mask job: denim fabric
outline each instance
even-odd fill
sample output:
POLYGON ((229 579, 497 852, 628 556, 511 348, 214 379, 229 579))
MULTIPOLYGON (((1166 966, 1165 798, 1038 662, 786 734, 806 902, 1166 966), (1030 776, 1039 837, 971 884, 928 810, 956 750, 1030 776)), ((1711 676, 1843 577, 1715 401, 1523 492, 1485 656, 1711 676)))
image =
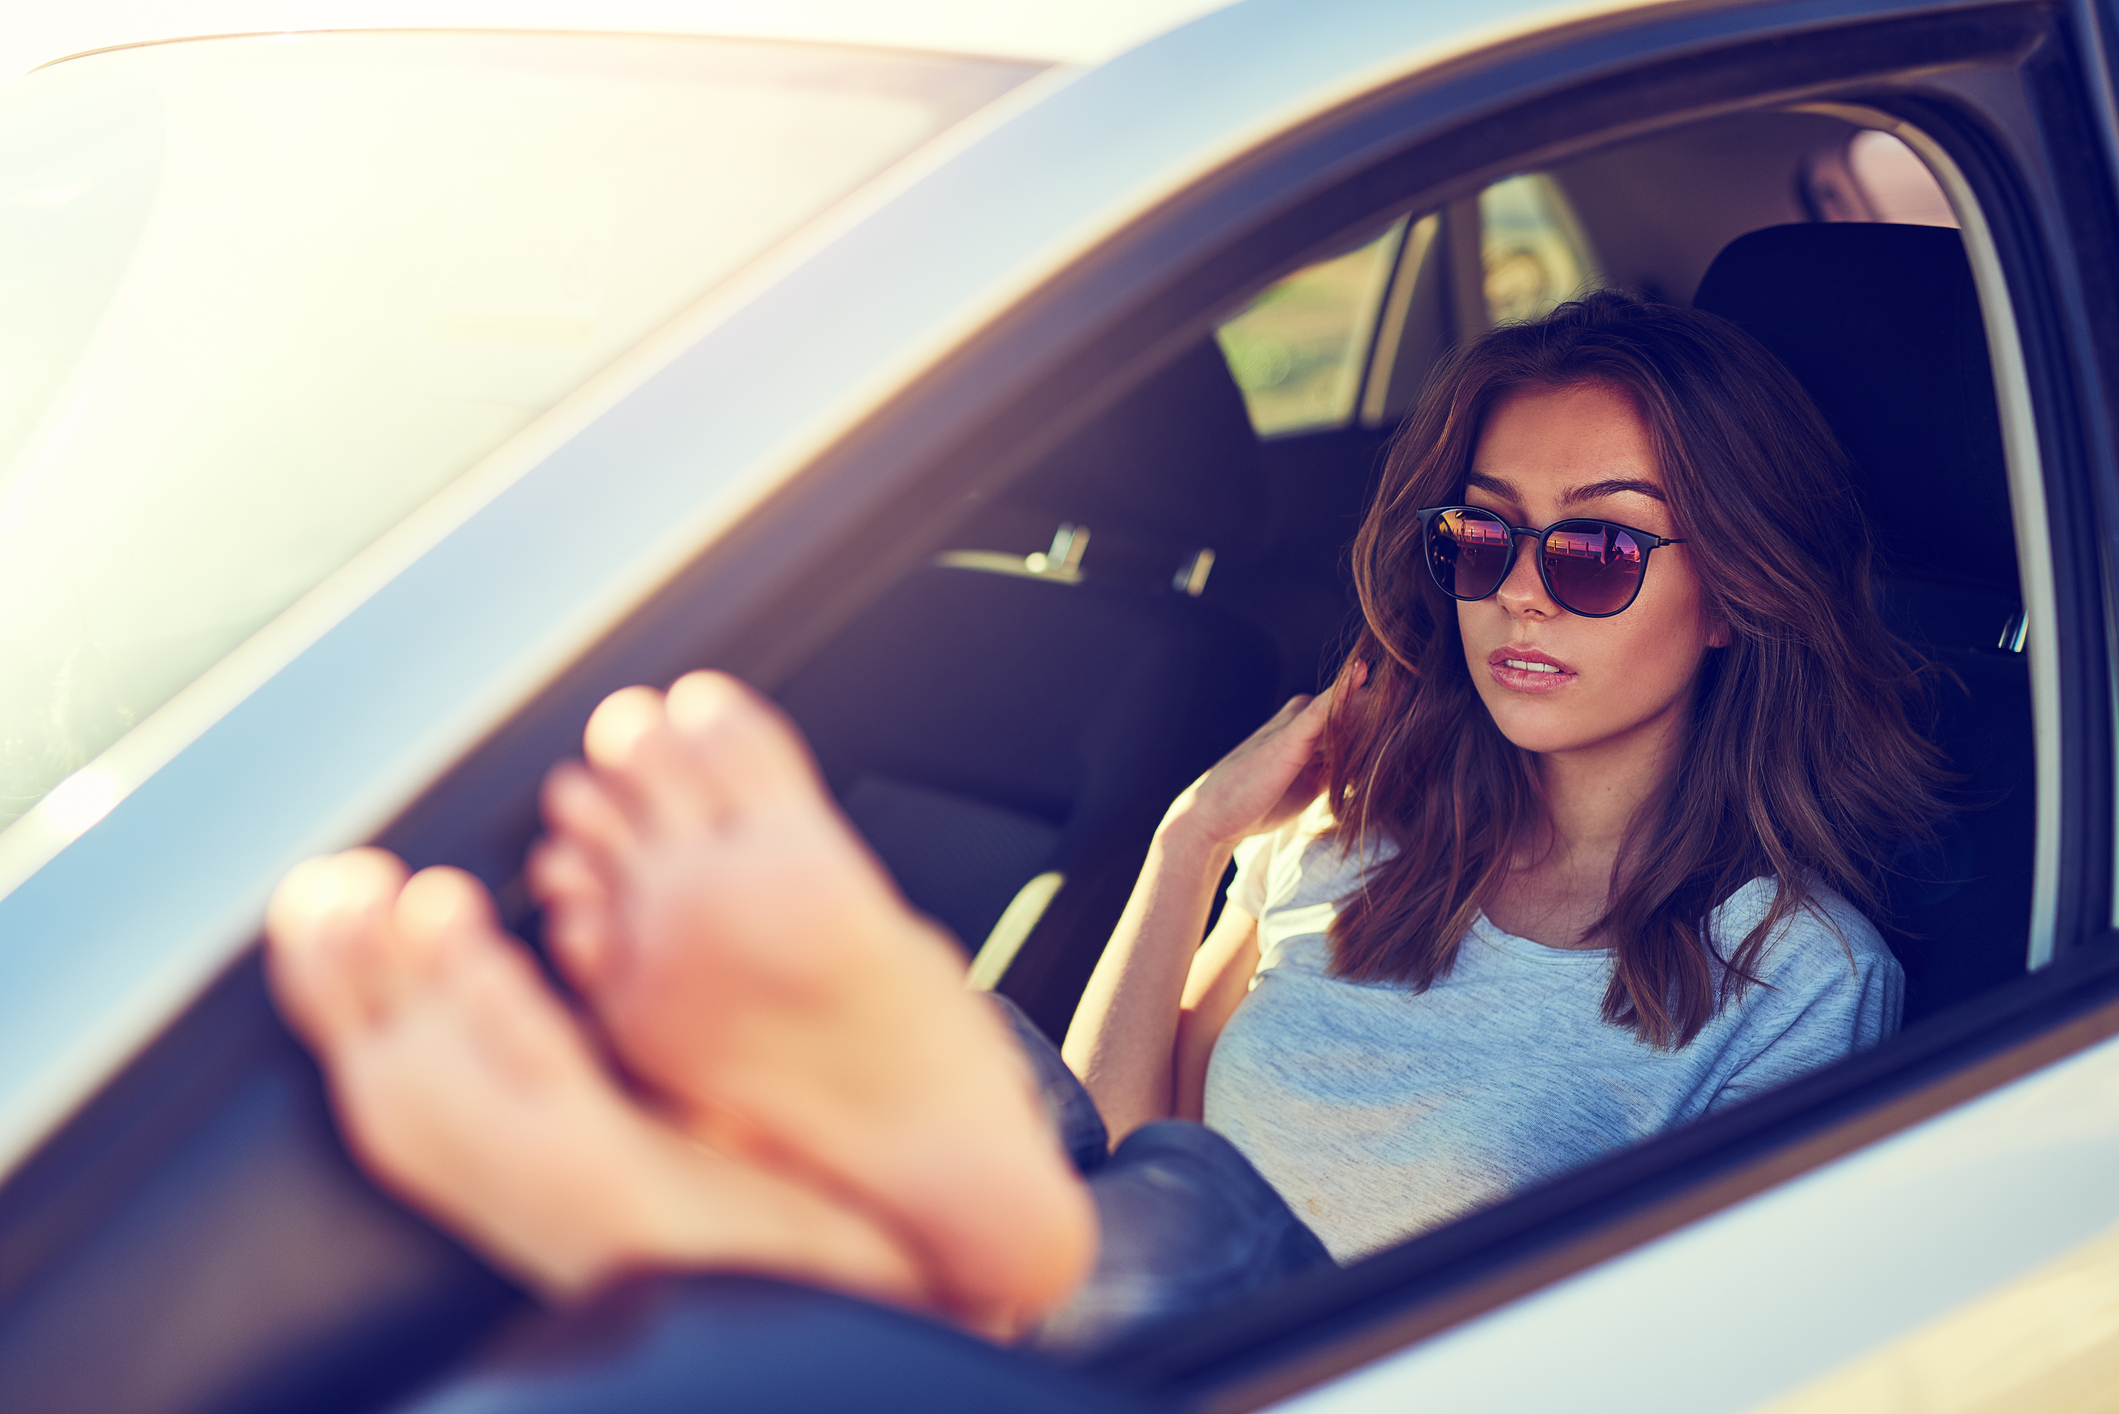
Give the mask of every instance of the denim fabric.
POLYGON ((1013 1027, 1023 1052, 1029 1061, 1045 1107, 1065 1149, 1078 1172, 1086 1176, 1105 1165, 1111 1155, 1107 1130, 1093 1101, 1046 1035, 1014 1002, 998 993, 989 994, 1013 1027))
POLYGON ((1015 1027, 1063 1144, 1087 1182, 1099 1213, 1101 1237, 1097 1266, 1084 1286, 1030 1337, 1028 1344, 1058 1354, 1084 1354, 1114 1345, 1160 1320, 1213 1309, 1294 1274, 1333 1265, 1325 1247, 1241 1153, 1220 1135, 1192 1121, 1159 1121, 1142 1126, 1109 1152, 1106 1128, 1091 1099, 1049 1040, 1007 999, 995 996, 1015 1027))

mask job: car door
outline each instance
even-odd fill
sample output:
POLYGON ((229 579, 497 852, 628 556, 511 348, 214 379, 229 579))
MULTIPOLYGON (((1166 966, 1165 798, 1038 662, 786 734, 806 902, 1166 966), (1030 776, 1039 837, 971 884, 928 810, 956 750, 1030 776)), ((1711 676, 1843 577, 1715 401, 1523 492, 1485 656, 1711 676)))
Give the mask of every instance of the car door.
POLYGON ((1322 1408, 1456 1393, 1486 1407, 1644 1397, 1642 1371, 1676 1370, 1655 1397, 1734 1410, 1786 1391, 2064 1253, 2119 1217, 2105 1184, 2113 1121, 2093 1100, 2113 1066, 2110 695, 2107 642, 2110 170, 2100 12, 2007 5, 1713 6, 1486 12, 1474 26, 1401 7, 1249 0, 1046 92, 730 302, 708 329, 342 618, 0 903, 0 930, 91 962, 145 936, 160 974, 109 981, 52 1053, 17 1073, 11 1134, 21 1161, 0 1198, 10 1325, 73 1332, 74 1347, 17 1343, 3 1356, 18 1389, 115 1388, 112 1408, 370 1407, 446 1366, 520 1304, 518 1294, 356 1176, 333 1140, 313 1071, 269 1014, 249 944, 264 889, 301 852, 374 837, 413 860, 470 866, 528 923, 515 878, 538 777, 604 691, 712 662, 773 686, 1031 459, 1282 276, 1398 220, 1446 211, 1502 178, 1729 112, 1804 107, 1897 132, 1939 173, 1963 223, 1987 324, 2005 433, 2035 726, 2035 872, 2023 976, 1827 1072, 1331 1275, 1106 1359, 1096 1373, 1175 1403, 1255 1408, 1311 1390, 1322 1408), (127 1382, 102 1387, 80 1353, 94 1342, 140 1352, 127 1382), (1980 1186, 1931 1156, 1972 1149, 1995 1158, 1980 1186), (1976 1260, 1935 1260, 1969 1224, 1982 1234, 1976 1260), (1568 1335, 1588 1306, 1627 1315, 1568 1335), (2059 1115, 2042 1139, 2010 1116, 2059 1115), (207 1292, 213 1319, 173 1322, 207 1292), (1848 1261, 1849 1226, 1872 1244, 1848 1261))

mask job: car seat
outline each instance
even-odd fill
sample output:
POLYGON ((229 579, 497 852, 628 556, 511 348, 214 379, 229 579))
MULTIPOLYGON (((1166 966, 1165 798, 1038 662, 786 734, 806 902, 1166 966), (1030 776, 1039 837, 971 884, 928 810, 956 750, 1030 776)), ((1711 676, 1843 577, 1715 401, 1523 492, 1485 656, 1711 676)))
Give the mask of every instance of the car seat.
POLYGON ((1173 796, 1270 713, 1279 677, 1278 653, 1259 628, 1199 598, 1216 556, 1243 555, 1261 543, 1267 511, 1263 467, 1240 395, 1216 346, 1196 345, 1040 461, 966 525, 960 541, 980 548, 948 552, 899 582, 785 684, 778 700, 808 736, 832 791, 912 902, 945 925, 973 952, 990 940, 974 980, 998 982, 1051 1034, 1061 1033, 1129 891, 1154 825, 1173 796))
POLYGON ((1823 223, 1766 228, 1740 237, 1721 252, 1702 280, 1693 304, 1738 323, 1779 357, 1809 392, 1851 458, 1879 551, 1881 609, 1895 632, 1944 669, 1933 686, 1936 738, 1959 775, 1939 853, 1907 854, 1887 886, 1889 916, 1876 921, 1907 973, 1906 1019, 1909 1024, 2021 973, 2026 965, 2035 825, 2032 724, 2020 592, 1998 412, 1977 295, 1959 234, 1947 228, 1888 224, 1823 223))

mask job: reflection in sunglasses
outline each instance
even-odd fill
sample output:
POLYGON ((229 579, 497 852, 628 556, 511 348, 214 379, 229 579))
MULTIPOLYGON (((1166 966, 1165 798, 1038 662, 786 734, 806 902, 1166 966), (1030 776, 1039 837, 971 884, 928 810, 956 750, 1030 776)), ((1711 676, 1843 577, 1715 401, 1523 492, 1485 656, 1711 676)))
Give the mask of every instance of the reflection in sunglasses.
POLYGON ((1511 538, 1511 531, 1501 522, 1484 517, 1460 516, 1444 518, 1450 522, 1449 532, 1454 539, 1467 545, 1498 548, 1506 545, 1511 538))
POLYGON ((1546 554, 1596 560, 1602 565, 1615 560, 1627 568, 1637 564, 1641 553, 1637 544, 1625 533, 1609 526, 1599 526, 1596 530, 1573 531, 1553 531, 1546 539, 1546 554))

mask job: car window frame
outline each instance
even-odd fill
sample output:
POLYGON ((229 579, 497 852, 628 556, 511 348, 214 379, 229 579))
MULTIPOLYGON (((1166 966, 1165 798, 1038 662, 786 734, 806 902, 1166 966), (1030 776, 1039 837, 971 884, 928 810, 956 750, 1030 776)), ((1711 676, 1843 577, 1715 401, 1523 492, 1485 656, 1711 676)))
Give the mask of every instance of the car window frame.
MULTIPOLYGON (((904 392, 807 463, 446 770, 380 836, 416 860, 468 859, 502 883, 510 876, 485 818, 523 794, 603 690, 709 657, 769 681, 825 637, 883 583, 918 560, 965 504, 1200 332, 1234 293, 1387 210, 1459 198, 1503 168, 1544 161, 1524 113, 1574 95, 1622 127, 1613 80, 1637 71, 1610 58, 1631 43, 1667 90, 1699 79, 1702 37, 1774 49, 1799 7, 1770 5, 1740 10, 1657 12, 1551 32, 1501 55, 1358 93, 1339 111, 1255 145, 1091 250, 929 367, 904 392), (1482 121, 1484 146, 1463 141, 1463 128, 1482 121)), ((2092 839, 2095 922, 2073 896, 2054 899, 2056 936, 2083 944, 1992 998, 1713 1121, 1669 1136, 1406 1247, 1351 1283, 1333 1277, 1221 1322, 1219 1332, 1172 1334, 1158 1364, 1107 1362, 1106 1375, 1189 1398, 1253 1399, 1261 1368, 1316 1378, 1375 1356, 1378 1330, 1393 1344, 1440 1329, 1701 1215, 1701 1201, 1728 1202, 1879 1135, 2112 1033, 2119 972, 2106 931, 2109 856, 2101 832, 2092 839)), ((2070 354, 2077 331, 2055 331, 2052 295, 2027 297, 2026 365, 2056 527, 2111 466, 2090 435, 2046 411, 2058 399, 2081 396, 2070 354)), ((2054 537, 2055 632, 2066 655, 2084 641, 2083 594, 2103 628, 2095 514, 2072 541, 2054 537)), ((1997 250, 2013 282, 2040 278, 2040 219, 2003 192, 2007 165, 1973 158, 1964 165, 1974 193, 1997 219, 1997 250)), ((2104 762, 2111 715, 2100 634, 2088 664, 2058 670, 2061 729, 2104 762)), ((2109 805, 2109 773, 2062 802, 2063 850, 2080 852, 2084 800, 2109 805)), ((1877 25, 1926 13, 1961 17, 1964 6, 1847 6, 1877 25)), ((2022 28, 2006 25, 1953 53, 2017 54, 2022 28)), ((1950 131, 1959 160, 1977 140, 1950 131)))

